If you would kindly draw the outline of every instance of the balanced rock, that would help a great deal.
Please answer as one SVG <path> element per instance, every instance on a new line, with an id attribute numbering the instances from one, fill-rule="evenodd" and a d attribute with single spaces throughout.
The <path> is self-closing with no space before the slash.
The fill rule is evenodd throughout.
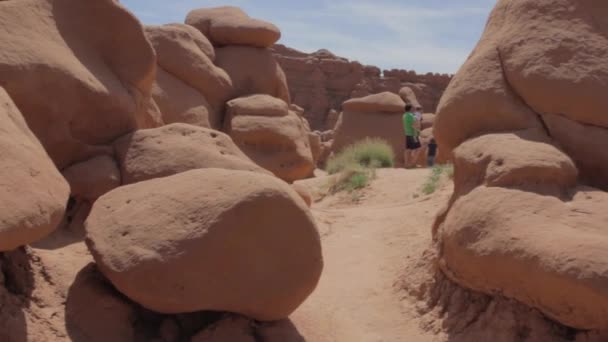
<path id="1" fill-rule="evenodd" d="M 228 117 L 233 117 L 238 115 L 279 117 L 288 115 L 290 109 L 285 101 L 275 97 L 258 94 L 232 100 L 227 103 L 227 113 Z"/>
<path id="2" fill-rule="evenodd" d="M 266 48 L 271 46 L 281 37 L 280 29 L 271 23 L 249 17 L 244 11 L 237 7 L 225 6 L 224 7 L 208 8 L 199 9 L 191 11 L 187 16 L 185 23 L 195 27 L 211 40 L 216 45 L 222 46 L 227 45 L 243 45 L 262 48 Z"/>
<path id="3" fill-rule="evenodd" d="M 348 146 L 366 138 L 379 138 L 385 140 L 393 149 L 398 164 L 403 163 L 403 154 L 405 141 L 403 129 L 402 118 L 405 109 L 405 104 L 399 96 L 395 94 L 386 92 L 348 101 L 343 104 L 343 112 L 339 118 L 334 131 L 334 139 L 332 147 L 332 151 L 336 153 Z"/>
<path id="4" fill-rule="evenodd" d="M 359 98 L 351 99 L 343 103 L 342 107 L 344 112 L 358 112 L 363 113 L 367 112 L 372 113 L 405 113 L 405 102 L 396 94 L 389 92 L 384 92 L 382 93 L 375 94 Z"/>
<path id="5" fill-rule="evenodd" d="M 76 161 L 86 160 L 96 155 L 112 152 L 107 147 L 113 140 L 139 127 L 146 128 L 162 124 L 149 116 L 150 91 L 154 80 L 156 63 L 154 51 L 145 36 L 140 22 L 116 1 L 107 0 L 91 1 L 63 0 L 0 1 L 0 40 L 2 44 L 0 55 L 0 84 L 11 97 L 54 162 L 60 170 Z"/>
<path id="6" fill-rule="evenodd" d="M 41 239 L 56 229 L 64 214 L 70 191 L 68 184 L 59 172 L 38 140 L 29 129 L 22 115 L 4 90 L 0 87 L 0 149 L 2 156 L 0 160 L 0 218 L 0 251 L 8 251 Z"/>
<path id="7" fill-rule="evenodd" d="M 277 320 L 287 317 L 304 301 L 317 285 L 323 265 L 320 240 L 313 218 L 303 202 L 289 185 L 271 176 L 253 172 L 213 169 L 189 171 L 176 175 L 121 187 L 103 196 L 96 202 L 86 223 L 87 243 L 101 271 L 120 292 L 149 309 L 163 313 L 181 313 L 205 310 L 235 312 L 257 320 Z"/>
<path id="8" fill-rule="evenodd" d="M 253 96 L 232 100 L 227 103 L 227 115 L 225 119 L 225 130 L 244 153 L 259 165 L 272 172 L 278 177 L 289 182 L 309 177 L 312 173 L 315 167 L 308 134 L 304 121 L 296 113 L 289 111 L 285 112 L 278 102 L 284 102 L 266 95 L 264 96 Z M 261 104 L 268 104 L 267 110 L 262 109 Z M 276 116 L 280 113 L 285 113 L 281 116 Z"/>
<path id="9" fill-rule="evenodd" d="M 238 149 L 229 136 L 221 132 L 186 124 L 177 123 L 154 129 L 139 130 L 127 135 L 116 141 L 115 146 L 117 156 L 121 170 L 123 184 L 129 184 L 155 178 L 168 176 L 194 169 L 215 168 L 252 171 L 266 173 L 263 169 L 254 163 Z"/>
<path id="10" fill-rule="evenodd" d="M 232 81 L 225 71 L 217 67 L 213 62 L 216 55 L 210 46 L 207 39 L 198 31 L 187 25 L 179 24 L 171 24 L 162 26 L 146 26 L 146 36 L 151 42 L 158 56 L 158 65 L 169 75 L 162 75 L 158 86 L 170 95 L 180 92 L 186 85 L 194 90 L 186 91 L 182 98 L 187 96 L 189 105 L 180 102 L 178 98 L 173 100 L 173 108 L 183 109 L 205 107 L 205 103 L 211 104 L 211 108 L 206 108 L 211 126 L 216 128 L 220 121 L 224 103 L 230 98 L 232 91 Z M 174 109 L 166 105 L 160 106 L 164 116 L 173 116 L 177 114 Z M 178 80 L 185 84 L 178 86 L 176 84 Z M 178 79 L 172 81 L 168 80 L 169 76 Z M 197 97 L 195 91 L 201 94 Z M 168 101 L 158 101 L 162 104 Z"/>

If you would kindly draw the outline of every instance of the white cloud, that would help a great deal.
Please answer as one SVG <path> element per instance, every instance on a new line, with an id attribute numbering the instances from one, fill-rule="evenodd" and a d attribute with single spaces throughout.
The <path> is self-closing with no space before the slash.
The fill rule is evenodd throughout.
<path id="1" fill-rule="evenodd" d="M 338 55 L 359 61 L 365 64 L 377 65 L 386 69 L 397 68 L 414 69 L 419 72 L 455 72 L 464 61 L 475 43 L 474 39 L 465 45 L 450 41 L 443 37 L 459 27 L 455 22 L 475 18 L 479 21 L 485 21 L 490 5 L 490 0 L 486 2 L 486 7 L 478 6 L 462 6 L 455 8 L 415 7 L 386 2 L 387 0 L 345 2 L 327 1 L 324 8 L 317 11 L 302 11 L 292 14 L 285 8 L 277 23 L 284 33 L 284 43 L 298 49 L 310 52 L 322 48 L 326 48 Z M 345 31 L 342 26 L 347 26 L 354 31 Z M 373 34 L 366 34 L 373 30 Z"/>

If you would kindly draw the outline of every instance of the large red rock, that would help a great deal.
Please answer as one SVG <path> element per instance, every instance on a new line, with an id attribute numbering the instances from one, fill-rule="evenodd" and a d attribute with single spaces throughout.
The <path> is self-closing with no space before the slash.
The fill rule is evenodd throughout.
<path id="1" fill-rule="evenodd" d="M 177 123 L 154 129 L 139 130 L 123 137 L 116 141 L 115 148 L 121 171 L 123 184 L 130 184 L 150 179 L 168 176 L 194 169 L 211 168 L 217 168 L 258 172 L 267 172 L 254 163 L 238 149 L 230 137 L 221 132 L 186 124 Z"/>
<path id="2" fill-rule="evenodd" d="M 244 153 L 259 165 L 272 172 L 278 177 L 286 181 L 291 182 L 311 176 L 315 167 L 307 128 L 304 120 L 292 111 L 284 111 L 285 107 L 280 105 L 282 101 L 263 94 L 263 96 L 251 96 L 232 100 L 227 103 L 227 114 L 225 120 L 225 130 Z M 268 110 L 263 110 L 266 105 Z"/>
<path id="3" fill-rule="evenodd" d="M 157 78 L 152 89 L 152 96 L 155 102 L 158 106 L 165 124 L 178 123 L 185 123 L 203 127 L 212 127 L 211 121 L 216 129 L 221 121 L 221 114 L 210 105 L 202 94 L 179 79 L 173 76 L 160 67 L 157 69 Z"/>
<path id="4" fill-rule="evenodd" d="M 87 1 L 67 0 L 0 1 L 0 38 L 2 45 L 0 52 L 0 86 L 4 87 L 23 114 L 29 126 L 39 139 L 57 166 L 61 169 L 76 161 L 84 160 L 96 155 L 111 152 L 105 145 L 120 136 L 137 128 L 160 124 L 149 117 L 150 90 L 155 76 L 155 55 L 138 20 L 117 2 L 110 0 Z"/>
<path id="5" fill-rule="evenodd" d="M 316 287 L 323 265 L 320 240 L 314 221 L 304 202 L 289 185 L 271 176 L 252 172 L 215 169 L 189 171 L 176 175 L 121 187 L 103 196 L 96 202 L 86 223 L 87 243 L 101 271 L 119 291 L 145 307 L 161 313 L 181 313 L 205 310 L 234 312 L 259 320 L 278 320 L 286 317 L 294 311 Z"/>
<path id="6" fill-rule="evenodd" d="M 10 98 L 4 90 L 0 88 L 0 205 L 0 251 L 8 251 L 43 238 L 54 230 L 60 222 L 64 214 L 69 195 L 69 185 L 60 174 L 38 140 L 29 129 L 23 117 Z"/>
<path id="7" fill-rule="evenodd" d="M 448 214 L 441 236 L 441 267 L 450 278 L 467 287 L 490 294 L 498 293 L 518 300 L 539 310 L 549 317 L 571 327 L 587 330 L 604 330 L 608 328 L 608 235 L 606 229 L 608 215 L 605 209 L 608 202 L 608 194 L 592 188 L 575 188 L 566 199 L 514 189 L 480 187 L 458 199 Z"/>
<path id="8" fill-rule="evenodd" d="M 608 129 L 608 116 L 603 109 L 608 103 L 603 91 L 608 85 L 608 66 L 603 57 L 608 51 L 608 40 L 605 27 L 599 24 L 606 21 L 604 14 L 608 8 L 598 1 L 581 2 L 572 0 L 560 0 L 555 2 L 526 0 L 513 5 L 511 1 L 500 1 L 492 13 L 483 36 L 474 51 L 454 79 L 442 100 L 436 125 L 436 133 L 441 144 L 450 149 L 479 130 L 486 132 L 540 126 L 539 114 L 559 114 L 580 123 Z"/>
<path id="9" fill-rule="evenodd" d="M 164 116 L 173 117 L 188 110 L 207 111 L 209 120 L 212 127 L 217 128 L 220 122 L 224 104 L 230 97 L 232 92 L 232 81 L 225 71 L 217 67 L 213 61 L 216 55 L 206 38 L 198 31 L 187 25 L 181 24 L 172 24 L 161 26 L 146 26 L 146 35 L 156 51 L 158 59 L 158 64 L 168 75 L 161 73 L 157 82 L 158 86 L 168 96 L 165 101 L 160 101 L 159 106 Z M 182 94 L 178 97 L 171 97 L 178 93 Z M 209 103 L 211 108 L 205 106 L 205 102 Z M 199 118 L 205 113 L 198 113 Z M 169 75 L 175 79 L 170 80 Z"/>
<path id="10" fill-rule="evenodd" d="M 280 29 L 271 23 L 249 17 L 244 11 L 237 7 L 227 6 L 223 7 L 197 9 L 192 11 L 187 16 L 185 22 L 197 28 L 216 45 L 243 45 L 264 48 L 270 47 L 281 37 Z"/>
<path id="11" fill-rule="evenodd" d="M 266 94 L 281 99 L 287 103 L 290 103 L 290 97 L 286 77 L 280 65 L 278 64 L 270 50 L 244 46 L 228 46 L 216 49 L 216 65 L 224 70 L 230 77 L 234 88 L 231 94 L 230 98 L 236 98 L 248 95 L 261 94 Z"/>
<path id="12" fill-rule="evenodd" d="M 608 49 L 608 7 L 604 2 L 566 0 L 516 1 L 500 0 L 492 12 L 480 42 L 452 81 L 440 103 L 433 129 L 441 151 L 453 151 L 455 166 L 455 191 L 446 210 L 436 220 L 434 230 L 440 248 L 441 270 L 460 285 L 490 294 L 501 294 L 535 308 L 563 325 L 584 330 L 607 330 L 608 265 L 605 261 L 608 243 L 606 207 L 608 203 L 606 175 L 608 160 L 603 144 L 608 138 L 608 119 L 604 92 L 608 87 L 608 65 L 604 58 Z"/>
<path id="13" fill-rule="evenodd" d="M 403 162 L 403 155 L 405 140 L 402 121 L 405 104 L 401 98 L 397 95 L 392 93 L 382 93 L 358 99 L 349 100 L 343 104 L 344 111 L 340 116 L 335 128 L 333 144 L 331 150 L 335 153 L 337 153 L 346 147 L 366 138 L 378 138 L 386 141 L 392 148 L 396 158 L 396 161 L 400 166 Z"/>

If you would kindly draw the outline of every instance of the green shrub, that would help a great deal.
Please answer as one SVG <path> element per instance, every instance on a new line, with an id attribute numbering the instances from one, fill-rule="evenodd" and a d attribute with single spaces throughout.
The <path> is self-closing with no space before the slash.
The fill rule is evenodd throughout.
<path id="1" fill-rule="evenodd" d="M 360 166 L 366 168 L 380 168 L 393 167 L 395 158 L 394 153 L 390 145 L 382 139 L 372 138 L 367 138 L 349 146 L 344 149 L 338 154 L 328 160 L 326 170 L 330 174 L 334 174 L 353 167 L 353 165 Z"/>
<path id="2" fill-rule="evenodd" d="M 351 192 L 366 187 L 375 176 L 375 169 L 382 167 L 392 167 L 394 164 L 394 153 L 389 144 L 380 139 L 372 139 L 368 138 L 347 147 L 338 154 L 328 160 L 326 169 L 330 175 L 341 173 L 335 177 L 329 187 L 330 192 L 346 191 Z"/>
<path id="3" fill-rule="evenodd" d="M 431 174 L 427 180 L 422 187 L 422 192 L 426 195 L 430 195 L 436 191 L 443 174 L 451 179 L 452 179 L 454 170 L 453 165 L 449 164 L 443 165 L 436 165 L 431 169 Z"/>

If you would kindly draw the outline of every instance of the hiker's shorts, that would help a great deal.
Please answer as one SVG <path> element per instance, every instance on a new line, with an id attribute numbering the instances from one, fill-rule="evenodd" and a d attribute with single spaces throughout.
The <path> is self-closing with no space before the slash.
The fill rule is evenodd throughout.
<path id="1" fill-rule="evenodd" d="M 406 149 L 411 150 L 415 150 L 421 148 L 421 144 L 418 137 L 412 136 L 406 136 L 406 141 L 405 145 Z"/>

